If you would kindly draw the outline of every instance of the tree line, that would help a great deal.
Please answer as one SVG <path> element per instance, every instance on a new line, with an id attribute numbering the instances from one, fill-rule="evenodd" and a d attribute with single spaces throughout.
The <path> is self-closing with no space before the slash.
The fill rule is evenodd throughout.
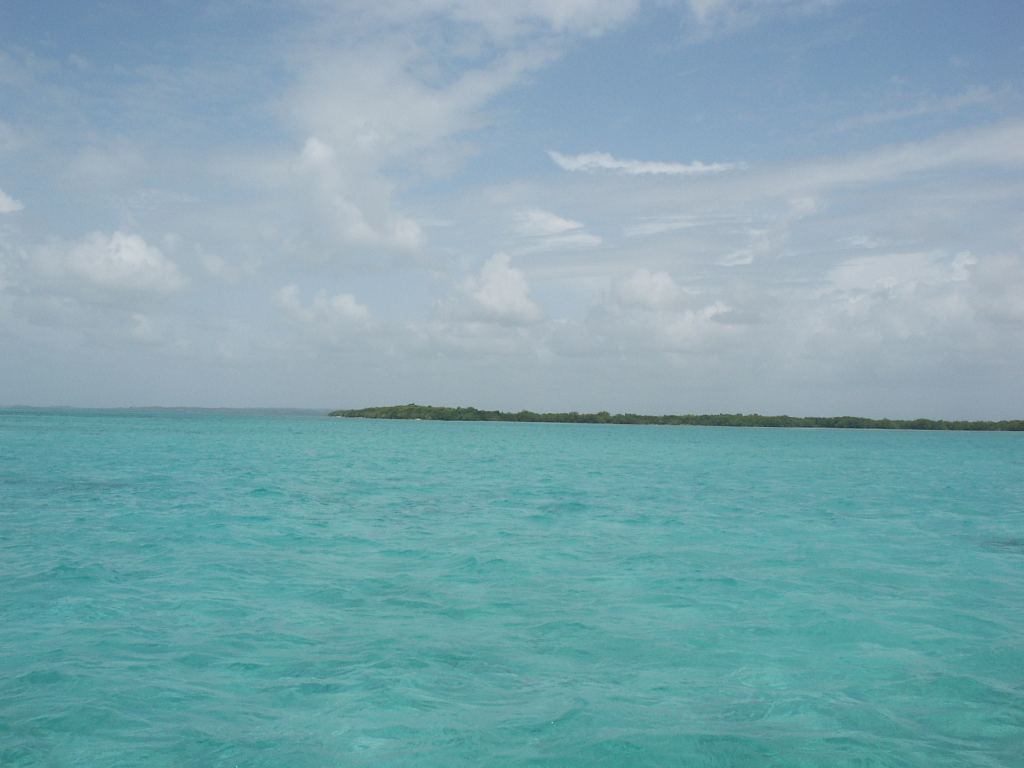
<path id="1" fill-rule="evenodd" d="M 606 411 L 595 413 L 537 413 L 526 410 L 514 413 L 482 410 L 471 407 L 440 407 L 410 404 L 404 405 L 333 411 L 328 415 L 334 417 L 384 419 L 460 421 L 525 422 L 661 425 L 862 429 L 949 430 L 990 431 L 1024 431 L 1024 420 L 994 421 L 951 421 L 924 419 L 905 420 L 877 419 L 850 416 L 821 417 L 764 416 L 757 414 L 676 415 L 611 414 Z"/>

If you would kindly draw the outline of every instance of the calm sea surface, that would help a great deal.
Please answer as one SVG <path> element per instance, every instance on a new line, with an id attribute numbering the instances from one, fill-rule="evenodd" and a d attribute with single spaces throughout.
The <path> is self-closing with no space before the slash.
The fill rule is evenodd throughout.
<path id="1" fill-rule="evenodd" d="M 567 768 L 598 766 L 922 766 L 1024 766 L 1024 434 L 785 430 L 548 424 L 395 422 L 235 414 L 0 411 L 0 766 L 545 766 Z"/>

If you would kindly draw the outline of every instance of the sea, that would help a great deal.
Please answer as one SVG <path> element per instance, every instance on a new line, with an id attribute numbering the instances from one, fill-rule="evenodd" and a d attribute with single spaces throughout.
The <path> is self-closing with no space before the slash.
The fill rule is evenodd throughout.
<path id="1" fill-rule="evenodd" d="M 0 766 L 307 767 L 849 767 L 1024 767 L 1024 434 L 358 420 L 295 413 L 0 410 Z"/>

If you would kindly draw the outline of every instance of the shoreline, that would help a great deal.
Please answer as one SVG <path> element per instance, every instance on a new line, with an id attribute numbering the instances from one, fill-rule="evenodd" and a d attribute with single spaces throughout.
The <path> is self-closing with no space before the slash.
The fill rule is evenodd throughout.
<path id="1" fill-rule="evenodd" d="M 759 414 L 671 415 L 610 414 L 606 411 L 595 413 L 550 413 L 485 411 L 470 407 L 440 407 L 409 404 L 402 405 L 331 411 L 328 417 L 404 420 L 471 421 L 542 423 L 632 424 L 668 426 L 712 426 L 786 428 L 853 429 L 887 429 L 929 431 L 1024 431 L 1024 420 L 982 421 L 956 421 L 921 419 L 906 420 L 888 419 L 873 419 L 851 416 L 823 417 L 764 416 Z"/>

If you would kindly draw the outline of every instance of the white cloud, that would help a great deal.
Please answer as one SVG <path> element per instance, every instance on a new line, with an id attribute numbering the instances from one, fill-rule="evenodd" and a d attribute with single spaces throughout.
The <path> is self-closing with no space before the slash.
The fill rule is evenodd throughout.
<path id="1" fill-rule="evenodd" d="M 371 169 L 353 170 L 351 161 L 346 162 L 333 147 L 315 137 L 310 137 L 305 143 L 297 165 L 298 176 L 309 183 L 313 194 L 311 210 L 336 241 L 345 246 L 392 250 L 414 250 L 423 243 L 423 231 L 416 222 L 392 210 L 391 199 L 391 184 L 379 173 Z"/>
<path id="2" fill-rule="evenodd" d="M 738 266 L 750 264 L 757 260 L 762 260 L 768 257 L 778 257 L 789 240 L 794 227 L 799 220 L 815 213 L 819 206 L 818 200 L 809 196 L 799 196 L 786 201 L 787 210 L 783 213 L 775 215 L 765 227 L 749 226 L 745 230 L 748 238 L 748 245 L 729 253 L 716 263 L 721 266 Z"/>
<path id="3" fill-rule="evenodd" d="M 951 256 L 940 252 L 892 254 L 851 259 L 829 271 L 819 293 L 791 290 L 793 311 L 785 312 L 782 335 L 791 337 L 793 347 L 812 357 L 827 346 L 829 356 L 844 353 L 850 361 L 870 359 L 873 354 L 883 359 L 892 354 L 893 345 L 912 345 L 903 349 L 907 359 L 886 361 L 889 367 L 911 369 L 936 359 L 968 359 L 991 346 L 993 326 L 984 317 L 989 307 L 998 302 L 1001 290 L 978 279 L 976 272 L 982 262 L 967 252 Z"/>
<path id="4" fill-rule="evenodd" d="M 530 281 L 552 319 L 540 325 L 531 345 L 564 361 L 576 358 L 634 361 L 638 365 L 689 365 L 693 379 L 749 399 L 771 397 L 776 408 L 830 410 L 834 407 L 926 413 L 912 393 L 926 391 L 951 414 L 964 413 L 953 399 L 947 377 L 966 377 L 973 368 L 986 368 L 979 376 L 998 389 L 994 371 L 1020 369 L 1017 355 L 1024 355 L 1024 271 L 1017 253 L 1021 241 L 1018 170 L 1023 163 L 1024 132 L 1017 120 L 840 157 L 758 168 L 744 175 L 710 175 L 693 184 L 684 177 L 627 177 L 621 172 L 582 177 L 567 174 L 542 183 L 507 185 L 491 195 L 492 205 L 528 212 L 531 200 L 545 200 L 543 213 L 518 218 L 519 232 L 580 232 L 583 221 L 598 220 L 610 234 L 598 253 L 559 253 L 533 268 Z M 766 382 L 762 396 L 733 378 L 743 372 Z M 902 399 L 896 406 L 878 394 L 888 387 Z M 809 405 L 787 391 L 820 398 Z M 544 214 L 586 211 L 586 218 Z"/>
<path id="5" fill-rule="evenodd" d="M 1013 120 L 999 124 L 946 133 L 927 140 L 883 147 L 876 150 L 847 157 L 800 165 L 787 172 L 776 175 L 775 182 L 784 195 L 796 187 L 804 194 L 812 194 L 816 188 L 838 185 L 876 183 L 932 170 L 971 166 L 997 168 L 1024 167 L 1024 121 Z"/>
<path id="6" fill-rule="evenodd" d="M 712 283 L 729 282 L 716 266 L 734 266 L 737 280 L 811 280 L 857 251 L 883 249 L 916 252 L 939 248 L 991 254 L 1015 249 L 1022 240 L 1017 171 L 1024 166 L 1024 121 L 1011 122 L 945 133 L 917 142 L 890 145 L 845 156 L 760 167 L 741 175 L 717 174 L 692 181 L 686 177 L 627 177 L 613 172 L 582 178 L 567 174 L 545 183 L 507 189 L 499 201 L 504 206 L 541 198 L 551 210 L 587 211 L 588 219 L 602 221 L 604 241 L 599 258 L 574 258 L 568 253 L 543 267 L 547 275 L 558 269 L 577 278 L 613 278 L 637 263 L 678 275 L 683 268 L 693 277 Z"/>
<path id="7" fill-rule="evenodd" d="M 668 320 L 657 330 L 663 349 L 670 352 L 703 352 L 723 351 L 726 336 L 735 335 L 735 327 L 718 321 L 714 319 L 731 311 L 731 307 L 721 301 L 716 301 L 697 309 L 688 309 L 668 316 Z"/>
<path id="8" fill-rule="evenodd" d="M 478 27 L 495 39 L 504 40 L 529 33 L 536 33 L 539 25 L 550 33 L 598 34 L 625 21 L 637 11 L 641 4 L 640 0 L 506 0 L 498 4 L 492 0 L 396 0 L 384 3 L 367 0 L 359 0 L 358 5 L 369 17 L 385 22 L 412 23 L 444 16 L 457 23 Z M 350 9 L 354 3 L 346 3 L 343 8 Z"/>
<path id="9" fill-rule="evenodd" d="M 176 263 L 166 258 L 158 248 L 148 245 L 142 237 L 117 231 L 109 235 L 96 231 L 77 242 L 69 244 L 54 242 L 36 249 L 29 260 L 30 270 L 43 279 L 45 288 L 85 298 L 100 299 L 130 294 L 169 295 L 183 288 L 186 282 Z"/>
<path id="10" fill-rule="evenodd" d="M 287 119 L 308 137 L 296 166 L 299 180 L 310 195 L 299 237 L 324 241 L 313 246 L 318 250 L 365 248 L 406 251 L 418 250 L 425 242 L 421 226 L 396 206 L 396 177 L 403 180 L 448 174 L 462 163 L 471 150 L 462 138 L 467 132 L 490 124 L 495 118 L 484 111 L 493 98 L 557 57 L 560 46 L 551 37 L 550 24 L 564 24 L 573 29 L 586 18 L 604 18 L 604 14 L 589 15 L 586 10 L 601 10 L 603 4 L 569 3 L 560 12 L 544 3 L 526 3 L 514 9 L 491 3 L 453 2 L 398 2 L 337 5 L 333 21 L 329 10 L 323 37 L 291 54 L 299 74 L 296 87 L 283 102 Z M 520 36 L 515 30 L 524 19 L 533 34 Z M 549 30 L 538 34 L 532 23 L 539 18 Z"/>
<path id="11" fill-rule="evenodd" d="M 469 150 L 461 139 L 467 132 L 489 125 L 496 119 L 485 110 L 494 98 L 560 56 L 571 36 L 599 34 L 629 21 L 640 11 L 642 0 L 511 0 L 502 4 L 484 0 L 399 0 L 383 3 L 368 0 L 326 1 L 313 4 L 320 19 L 317 33 L 288 53 L 298 75 L 296 88 L 281 101 L 287 117 L 307 138 L 296 166 L 298 179 L 308 195 L 289 240 L 289 250 L 332 257 L 354 249 L 417 252 L 426 244 L 421 225 L 398 207 L 398 178 L 408 179 L 423 174 L 447 174 L 461 163 Z M 620 160 L 601 152 L 570 157 L 553 152 L 550 156 L 567 170 L 610 171 L 632 175 L 704 176 L 744 167 L 743 163 L 681 163 Z M 593 247 L 602 239 L 579 229 L 542 233 L 562 238 L 528 246 L 524 250 Z M 711 7 L 699 9 L 702 18 L 712 15 Z"/>
<path id="12" fill-rule="evenodd" d="M 623 233 L 626 237 L 649 236 L 714 224 L 721 223 L 722 215 L 712 217 L 692 215 L 670 215 L 659 217 L 645 217 L 640 223 L 628 226 L 623 229 Z"/>
<path id="13" fill-rule="evenodd" d="M 950 260 L 943 253 L 909 253 L 861 257 L 852 259 L 837 266 L 828 275 L 829 282 L 839 291 L 878 293 L 889 295 L 894 291 L 910 293 L 919 287 L 966 281 L 970 279 L 970 268 L 977 264 L 977 260 L 969 252 L 961 252 Z"/>
<path id="14" fill-rule="evenodd" d="M 88 235 L 85 240 L 71 247 L 64 262 L 68 272 L 78 275 L 97 285 L 114 289 L 169 294 L 181 289 L 186 284 L 176 264 L 165 258 L 158 248 L 147 245 L 142 237 L 116 231 L 110 237 L 98 232 Z"/>
<path id="15" fill-rule="evenodd" d="M 9 123 L 0 120 L 0 155 L 6 155 L 12 153 L 23 146 L 24 142 L 22 138 Z"/>
<path id="16" fill-rule="evenodd" d="M 968 107 L 992 104 L 997 96 L 985 86 L 970 87 L 963 94 L 941 98 L 929 95 L 919 99 L 911 106 L 866 114 L 840 121 L 834 130 L 840 131 L 904 120 L 932 114 L 953 113 Z"/>
<path id="17" fill-rule="evenodd" d="M 526 253 L 559 249 L 570 249 L 593 248 L 602 244 L 602 238 L 592 234 L 578 231 L 556 236 L 541 238 L 518 249 L 517 252 Z"/>
<path id="18" fill-rule="evenodd" d="M 273 302 L 284 314 L 286 325 L 272 328 L 261 342 L 287 356 L 299 352 L 300 356 L 332 351 L 354 354 L 367 349 L 366 345 L 370 338 L 378 336 L 379 327 L 367 306 L 361 303 L 350 293 L 337 293 L 332 295 L 322 289 L 316 292 L 308 303 L 304 302 L 300 288 L 295 284 L 288 284 L 272 293 Z M 372 353 L 381 353 L 387 344 L 387 338 L 381 338 L 382 343 L 373 345 Z"/>
<path id="19" fill-rule="evenodd" d="M 529 284 L 523 272 L 510 266 L 510 258 L 507 254 L 499 253 L 489 259 L 482 267 L 479 277 L 468 277 L 457 287 L 466 300 L 462 313 L 472 320 L 517 325 L 527 325 L 538 322 L 543 316 L 543 309 L 529 297 Z"/>
<path id="20" fill-rule="evenodd" d="M 192 205 L 202 202 L 198 197 L 168 190 L 142 188 L 134 191 L 129 195 L 122 199 L 123 204 L 132 211 L 149 213 L 157 211 L 165 207 L 175 205 Z"/>
<path id="21" fill-rule="evenodd" d="M 257 272 L 257 264 L 253 263 L 234 264 L 227 261 L 218 255 L 199 249 L 199 256 L 200 263 L 206 273 L 211 276 L 232 284 L 238 283 L 242 277 L 254 277 Z"/>
<path id="22" fill-rule="evenodd" d="M 694 18 L 705 32 L 749 26 L 768 14 L 782 11 L 800 13 L 814 13 L 840 4 L 843 0 L 687 0 Z"/>
<path id="23" fill-rule="evenodd" d="M 717 348 L 721 352 L 738 333 L 736 328 L 719 322 L 718 317 L 729 312 L 732 308 L 716 296 L 683 289 L 668 272 L 642 267 L 613 282 L 610 290 L 599 294 L 591 305 L 582 327 L 591 338 L 584 343 L 593 352 L 626 356 L 705 352 Z"/>
<path id="24" fill-rule="evenodd" d="M 421 382 L 432 370 L 443 387 L 460 378 L 466 397 L 503 397 L 510 377 L 542 382 L 545 370 L 587 386 L 546 387 L 571 399 L 614 397 L 635 407 L 660 386 L 657 408 L 690 397 L 696 385 L 716 393 L 709 407 L 771 407 L 807 381 L 923 371 L 939 393 L 946 371 L 971 371 L 975 361 L 1024 360 L 1024 279 L 1019 169 L 1024 165 L 1024 124 L 1017 120 L 843 156 L 872 136 L 833 135 L 828 101 L 790 110 L 797 123 L 767 122 L 742 151 L 675 155 L 686 162 L 626 159 L 604 152 L 549 155 L 566 172 L 540 175 L 499 157 L 509 130 L 529 130 L 530 120 L 501 122 L 527 100 L 533 74 L 589 36 L 623 25 L 657 0 L 302 0 L 303 13 L 270 38 L 285 51 L 231 49 L 218 62 L 235 73 L 185 73 L 79 72 L 35 80 L 41 95 L 19 112 L 19 134 L 0 122 L 0 155 L 11 154 L 6 184 L 35 208 L 46 186 L 79 195 L 70 207 L 55 197 L 50 215 L 8 217 L 0 230 L 0 296 L 5 340 L 25 331 L 24 339 L 97 338 L 90 355 L 116 333 L 151 342 L 186 337 L 199 349 L 234 348 L 233 364 L 281 376 L 275 395 L 258 375 L 248 391 L 292 403 L 318 378 L 326 391 L 338 383 L 314 353 L 303 377 L 281 372 L 305 352 L 329 350 L 374 399 L 381 380 Z M 897 85 L 897 98 L 875 98 L 858 122 L 877 125 L 933 113 L 973 121 L 992 100 L 1012 114 L 1012 86 L 988 85 L 940 99 Z M 708 35 L 765 16 L 825 8 L 814 0 L 691 0 L 693 28 Z M 823 35 L 848 33 L 853 17 L 832 24 L 767 30 L 793 54 L 780 71 L 808 75 Z M 348 268 L 377 271 L 357 293 L 313 288 L 310 262 L 330 260 L 332 282 Z M 213 134 L 203 102 L 182 85 L 206 78 L 232 84 Z M 445 284 L 451 298 L 423 321 L 436 280 L 472 255 L 503 252 Z M 90 216 L 98 232 L 77 242 L 44 242 L 40 221 L 71 227 Z M 750 128 L 764 97 L 722 117 L 737 129 L 708 139 L 724 146 Z M 184 267 L 200 270 L 187 302 L 159 302 L 185 284 Z M 807 160 L 812 142 L 829 139 L 837 156 Z M 852 72 L 843 109 L 870 88 Z M 448 175 L 477 150 L 486 154 L 470 174 Z M 741 163 L 688 162 L 695 157 L 758 160 L 748 172 Z M 539 83 L 550 94 L 579 61 Z M 178 198 L 136 187 L 143 183 L 195 193 Z M 185 232 L 178 246 L 147 233 Z M 0 212 L 16 210 L 20 202 L 0 192 Z M 508 178 L 500 188 L 480 188 L 480 178 Z M 211 382 L 194 360 L 180 370 Z M 803 410 L 820 406 L 793 393 L 790 402 Z M 515 137 L 518 146 L 561 129 Z M 792 97 L 792 77 L 771 93 Z M 727 61 L 734 51 L 707 51 L 712 60 Z M 624 135 L 632 128 L 621 120 L 609 128 Z M 164 77 L 164 91 L 141 94 Z M 251 90 L 235 87 L 244 77 L 257 83 Z M 167 101 L 160 113 L 139 107 Z M 703 84 L 714 112 L 712 81 Z M 230 134 L 249 119 L 253 130 Z"/>
<path id="25" fill-rule="evenodd" d="M 601 170 L 618 171 L 630 175 L 678 175 L 691 176 L 713 174 L 747 167 L 742 163 L 719 163 L 705 164 L 698 161 L 688 164 L 616 159 L 608 153 L 598 152 L 569 156 L 553 151 L 548 151 L 549 156 L 562 168 L 569 171 L 597 171 Z"/>
<path id="26" fill-rule="evenodd" d="M 615 294 L 618 301 L 623 305 L 654 309 L 664 308 L 672 305 L 681 295 L 680 288 L 669 274 L 663 271 L 653 272 L 646 268 L 640 268 L 626 278 L 619 281 L 615 286 Z"/>
<path id="27" fill-rule="evenodd" d="M 507 0 L 498 4 L 492 0 L 396 0 L 384 3 L 362 0 L 357 4 L 371 18 L 386 22 L 411 23 L 443 15 L 454 22 L 479 27 L 492 37 L 501 40 L 538 32 L 538 27 L 550 33 L 596 35 L 620 25 L 636 14 L 642 4 L 641 0 Z M 836 5 L 843 0 L 685 0 L 697 22 L 704 26 L 726 27 L 752 23 L 764 15 L 781 10 L 808 13 Z M 678 4 L 680 0 L 661 0 L 662 5 Z M 354 3 L 346 3 L 343 7 L 350 9 Z"/>
<path id="28" fill-rule="evenodd" d="M 991 333 L 988 338 L 1002 347 L 1003 354 L 1014 355 L 1014 346 L 1024 348 L 1024 256 L 1003 254 L 978 260 L 971 267 L 972 287 L 977 297 L 974 302 L 978 317 L 1000 329 L 1004 333 Z M 1011 343 L 1003 343 L 1005 338 Z"/>
<path id="29" fill-rule="evenodd" d="M 591 248 L 603 243 L 600 237 L 584 231 L 584 224 L 558 216 L 552 213 L 538 209 L 530 209 L 517 213 L 516 218 L 515 233 L 527 242 L 516 250 L 521 253 L 526 253 L 568 248 Z"/>
<path id="30" fill-rule="evenodd" d="M 50 345 L 61 353 L 88 354 L 117 348 L 129 340 L 170 349 L 176 341 L 175 322 L 161 322 L 153 312 L 168 305 L 168 298 L 185 287 L 187 282 L 176 264 L 138 235 L 116 231 L 112 233 L 95 232 L 71 242 L 54 239 L 32 248 L 0 248 L 0 310 L 6 310 L 8 330 L 23 343 Z"/>
<path id="31" fill-rule="evenodd" d="M 23 204 L 0 189 L 0 214 L 10 213 L 19 211 L 24 208 Z"/>
<path id="32" fill-rule="evenodd" d="M 128 333 L 130 337 L 138 341 L 149 344 L 159 344 L 167 340 L 167 335 L 164 329 L 151 317 L 145 314 L 139 313 L 134 313 L 131 317 L 131 325 Z"/>
<path id="33" fill-rule="evenodd" d="M 592 306 L 582 326 L 587 336 L 574 342 L 589 349 L 590 354 L 629 358 L 648 358 L 681 353 L 725 355 L 734 354 L 748 332 L 747 328 L 719 320 L 733 309 L 724 301 L 707 296 L 684 294 L 667 274 L 641 270 L 624 280 L 618 282 L 612 292 L 598 298 Z"/>
<path id="34" fill-rule="evenodd" d="M 310 133 L 331 146 L 341 158 L 353 162 L 360 157 L 377 163 L 419 152 L 443 153 L 447 148 L 445 142 L 457 133 L 487 124 L 479 110 L 495 95 L 519 81 L 526 72 L 546 64 L 552 57 L 533 52 L 510 51 L 437 80 L 428 62 L 440 63 L 440 55 L 403 39 L 384 40 L 372 47 L 364 46 L 337 51 L 316 51 L 301 84 L 288 102 L 293 115 Z"/>
<path id="35" fill-rule="evenodd" d="M 552 213 L 537 209 L 522 211 L 518 216 L 517 234 L 524 237 L 538 237 L 563 234 L 570 231 L 582 229 L 584 225 L 579 222 L 563 218 Z"/>
<path id="36" fill-rule="evenodd" d="M 370 313 L 367 307 L 359 303 L 351 293 L 340 293 L 330 297 L 325 290 L 318 291 L 308 307 L 301 302 L 301 291 L 297 285 L 291 284 L 279 289 L 274 296 L 275 302 L 295 319 L 320 329 L 330 331 L 356 323 L 366 323 L 370 318 Z"/>
<path id="37" fill-rule="evenodd" d="M 114 143 L 114 147 L 87 147 L 79 151 L 68 165 L 68 174 L 91 186 L 117 186 L 138 175 L 146 166 L 146 161 L 139 149 L 123 139 Z"/>

